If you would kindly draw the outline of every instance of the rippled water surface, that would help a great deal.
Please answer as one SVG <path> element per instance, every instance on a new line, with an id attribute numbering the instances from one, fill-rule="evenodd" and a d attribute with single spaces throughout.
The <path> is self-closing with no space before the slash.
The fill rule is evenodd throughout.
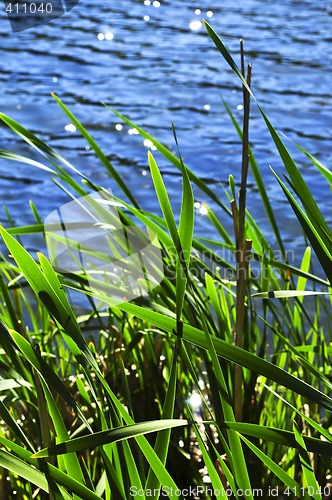
<path id="1" fill-rule="evenodd" d="M 1 111 L 13 117 L 48 141 L 76 166 L 97 182 L 116 189 L 90 150 L 50 95 L 54 91 L 83 122 L 112 161 L 144 207 L 153 210 L 157 205 L 147 168 L 147 148 L 139 136 L 130 134 L 128 126 L 116 126 L 120 121 L 100 103 L 105 102 L 148 130 L 160 140 L 174 148 L 171 121 L 175 124 L 182 154 L 188 165 L 198 174 L 209 180 L 222 197 L 222 186 L 231 171 L 239 180 L 240 150 L 236 134 L 221 103 L 221 95 L 237 117 L 241 118 L 241 94 L 237 80 L 220 56 L 199 21 L 206 17 L 237 58 L 240 37 L 244 37 L 248 58 L 253 62 L 253 87 L 256 95 L 272 121 L 278 128 L 318 157 L 327 166 L 331 166 L 331 76 L 332 60 L 331 5 L 313 0 L 273 0 L 173 1 L 148 2 L 129 0 L 101 3 L 81 0 L 78 6 L 66 15 L 48 24 L 16 34 L 11 33 L 9 23 L 4 13 L 0 16 L 1 36 L 0 53 Z M 54 186 L 47 173 L 26 165 L 0 160 L 0 196 L 16 223 L 27 224 L 34 219 L 28 208 L 28 200 L 33 199 L 43 218 L 67 198 Z M 270 164 L 280 173 L 284 171 L 256 109 L 252 105 L 251 137 L 270 197 L 274 202 L 283 232 L 293 246 L 299 231 L 269 168 Z M 301 154 L 293 151 L 305 176 L 326 213 L 331 209 L 330 191 L 315 170 Z M 176 209 L 180 201 L 181 177 L 161 158 L 160 163 Z M 2 126 L 0 148 L 28 155 L 28 147 Z M 266 222 L 255 188 L 251 183 L 248 196 L 249 206 L 263 228 Z M 197 224 L 198 232 L 204 232 L 204 216 L 200 215 Z M 200 193 L 195 193 L 199 202 L 203 199 Z M 0 221 L 6 220 L 2 211 Z"/>

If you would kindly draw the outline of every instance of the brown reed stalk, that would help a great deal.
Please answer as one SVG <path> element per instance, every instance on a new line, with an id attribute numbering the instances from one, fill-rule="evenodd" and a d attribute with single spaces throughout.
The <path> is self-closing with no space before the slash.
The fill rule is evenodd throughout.
<path id="1" fill-rule="evenodd" d="M 252 241 L 247 239 L 246 240 L 245 227 L 246 197 L 248 170 L 250 158 L 249 155 L 249 128 L 250 106 L 250 95 L 247 89 L 243 85 L 243 106 L 244 110 L 243 125 L 242 154 L 242 158 L 241 181 L 239 193 L 239 207 L 237 208 L 235 199 L 232 203 L 232 208 L 236 246 L 237 291 L 236 292 L 236 322 L 234 339 L 237 346 L 243 348 L 243 335 L 245 323 L 246 311 L 246 293 L 250 256 Z M 236 420 L 241 421 L 242 417 L 243 371 L 241 365 L 235 365 L 234 374 L 234 411 Z M 248 64 L 247 71 L 247 75 L 245 75 L 245 66 L 243 40 L 240 41 L 241 59 L 241 71 L 250 88 L 251 82 L 251 64 Z"/>

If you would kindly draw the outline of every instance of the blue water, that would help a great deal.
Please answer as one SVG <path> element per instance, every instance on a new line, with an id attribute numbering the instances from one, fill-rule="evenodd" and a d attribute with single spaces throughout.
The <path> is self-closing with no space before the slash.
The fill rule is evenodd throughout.
<path id="1" fill-rule="evenodd" d="M 244 37 L 248 58 L 253 64 L 253 89 L 262 106 L 278 129 L 313 153 L 327 166 L 331 166 L 332 103 L 331 99 L 332 35 L 331 4 L 314 0 L 298 0 L 182 1 L 161 1 L 159 6 L 145 5 L 143 1 L 120 0 L 102 5 L 90 0 L 81 0 L 78 6 L 66 15 L 48 24 L 13 35 L 4 11 L 0 18 L 0 80 L 1 86 L 0 109 L 38 134 L 95 181 L 119 192 L 78 133 L 71 129 L 69 120 L 49 94 L 54 91 L 78 117 L 96 139 L 144 208 L 152 210 L 158 206 L 147 170 L 147 148 L 139 136 L 129 134 L 127 125 L 117 131 L 118 119 L 100 103 L 105 102 L 129 117 L 174 150 L 171 122 L 175 124 L 183 158 L 194 171 L 210 181 L 213 188 L 223 197 L 223 185 L 231 172 L 239 181 L 240 163 L 240 149 L 237 136 L 221 103 L 221 96 L 225 99 L 237 118 L 241 118 L 241 94 L 237 78 L 228 68 L 202 27 L 193 30 L 191 23 L 206 17 L 234 55 L 238 58 L 239 38 Z M 28 224 L 34 220 L 27 205 L 32 198 L 43 218 L 67 199 L 65 194 L 55 187 L 47 173 L 26 165 L 0 160 L 0 196 L 16 224 Z M 252 109 L 251 138 L 269 195 L 276 209 L 282 232 L 291 247 L 298 246 L 300 230 L 268 165 L 281 174 L 284 170 L 257 110 L 253 104 Z M 301 169 L 325 213 L 330 217 L 331 199 L 329 187 L 305 157 L 292 148 Z M 180 201 L 181 179 L 178 172 L 157 155 L 177 211 Z M 1 126 L 0 148 L 26 155 L 31 154 L 29 149 L 20 139 Z M 269 231 L 254 185 L 250 184 L 248 195 L 249 207 L 261 226 Z M 206 235 L 205 216 L 197 214 L 197 232 Z M 196 192 L 197 202 L 205 198 Z M 2 210 L 0 221 L 5 222 L 6 218 Z"/>

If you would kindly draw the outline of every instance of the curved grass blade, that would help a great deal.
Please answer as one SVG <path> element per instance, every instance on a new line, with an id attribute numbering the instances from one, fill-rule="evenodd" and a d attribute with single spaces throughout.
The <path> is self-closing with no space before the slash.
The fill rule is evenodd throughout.
<path id="1" fill-rule="evenodd" d="M 317 225 L 316 221 L 309 218 L 303 211 L 289 190 L 274 171 L 273 173 L 276 177 L 288 200 L 295 214 L 301 225 L 313 248 L 328 279 L 332 284 L 332 269 L 331 265 L 332 257 L 331 253 L 325 244 L 326 239 L 322 240 L 321 236 L 322 232 L 322 228 Z M 324 232 L 324 236 L 328 234 Z M 328 242 L 332 243 L 332 239 Z"/>
<path id="2" fill-rule="evenodd" d="M 131 202 L 137 208 L 139 208 L 139 205 L 121 177 L 106 156 L 102 151 L 93 138 L 86 129 L 76 117 L 54 93 L 51 94 L 55 100 L 70 119 L 77 129 L 88 143 L 94 151 L 96 155 L 118 185 Z"/>
<path id="3" fill-rule="evenodd" d="M 320 277 L 308 272 L 304 272 L 303 270 L 293 266 L 287 262 L 287 263 L 278 260 L 272 257 L 266 256 L 264 255 L 265 262 L 271 266 L 281 270 L 304 278 L 313 282 L 319 283 L 320 285 L 329 286 L 330 284 L 328 281 L 321 278 Z M 261 263 L 263 256 L 253 252 L 252 256 L 254 260 L 255 260 Z"/>
<path id="4" fill-rule="evenodd" d="M 270 470 L 280 479 L 281 483 L 291 489 L 292 492 L 298 492 L 299 498 L 306 500 L 310 500 L 312 498 L 306 493 L 308 492 L 303 492 L 303 488 L 301 487 L 299 483 L 292 478 L 277 464 L 269 457 L 257 447 L 246 438 L 240 434 L 240 437 L 264 464 L 268 470 Z"/>
<path id="5" fill-rule="evenodd" d="M 221 427 L 225 427 L 237 431 L 242 434 L 252 437 L 276 443 L 280 445 L 294 448 L 298 448 L 299 446 L 293 432 L 282 429 L 269 427 L 262 425 L 239 422 L 232 422 L 226 421 L 218 424 Z M 308 451 L 332 457 L 332 447 L 330 443 L 322 441 L 323 440 L 307 436 L 303 436 L 306 448 Z"/>
<path id="6" fill-rule="evenodd" d="M 62 326 L 70 336 L 81 351 L 90 359 L 91 355 L 74 315 L 67 300 L 63 302 L 46 277 L 42 272 L 34 260 L 26 250 L 2 227 L 0 227 L 0 232 L 4 241 L 31 287 L 54 317 Z M 78 355 L 81 352 L 77 351 Z M 63 299 L 64 293 L 61 298 Z"/>
<path id="7" fill-rule="evenodd" d="M 0 465 L 6 469 L 16 474 L 21 478 L 31 483 L 40 488 L 44 491 L 49 492 L 49 488 L 47 480 L 44 474 L 30 465 L 26 463 L 18 458 L 3 450 L 0 450 Z M 68 493 L 62 490 L 63 497 L 68 500 L 72 498 Z M 59 499 L 59 496 L 55 497 Z"/>
<path id="8" fill-rule="evenodd" d="M 101 500 L 101 497 L 79 482 L 74 478 L 63 472 L 51 464 L 47 463 L 48 474 L 57 484 L 64 487 L 84 500 Z M 32 465 L 34 470 L 40 466 L 40 460 L 31 458 L 31 453 L 17 444 L 7 439 L 0 436 L 0 443 L 12 451 L 18 456 L 20 460 Z M 67 498 L 71 498 L 69 494 Z"/>
<path id="9" fill-rule="evenodd" d="M 59 455 L 72 452 L 76 452 L 110 443 L 114 443 L 123 440 L 149 433 L 176 427 L 188 425 L 189 421 L 182 419 L 167 419 L 155 421 L 145 422 L 137 424 L 128 425 L 105 431 L 97 432 L 91 435 L 76 438 L 42 450 L 32 455 L 32 458 L 43 458 L 55 455 Z"/>
<path id="10" fill-rule="evenodd" d="M 204 20 L 204 24 L 209 35 L 223 57 L 241 81 L 242 84 L 252 97 L 256 103 L 259 110 L 268 128 L 272 138 L 276 146 L 282 160 L 294 186 L 296 186 L 298 193 L 300 193 L 302 203 L 304 204 L 308 213 L 327 234 L 330 234 L 330 231 L 325 220 L 318 207 L 311 193 L 294 161 L 280 137 L 268 118 L 264 111 L 263 111 L 242 74 L 228 50 L 211 26 Z"/>
<path id="11" fill-rule="evenodd" d="M 52 174 L 56 174 L 56 171 L 39 162 L 36 161 L 29 158 L 0 149 L 0 158 L 11 160 L 19 162 L 36 167 L 45 171 Z"/>
<path id="12" fill-rule="evenodd" d="M 63 173 L 66 177 L 70 179 L 70 176 L 60 167 L 58 165 L 55 161 L 59 162 L 76 173 L 82 177 L 84 177 L 79 171 L 58 153 L 54 150 L 47 144 L 41 140 L 30 131 L 14 120 L 10 117 L 0 112 L 0 119 L 19 136 L 33 148 L 39 152 L 42 156 L 48 160 L 59 173 Z M 28 160 L 29 163 L 40 168 L 40 164 L 31 163 L 29 159 Z M 12 159 L 7 157 L 8 154 L 5 150 L 5 158 Z M 20 156 L 22 161 L 24 157 Z"/>
<path id="13" fill-rule="evenodd" d="M 271 393 L 279 399 L 286 404 L 303 419 L 311 426 L 313 427 L 318 434 L 323 436 L 326 440 L 327 441 L 332 444 L 332 434 L 326 429 L 321 425 L 316 422 L 311 418 L 304 413 L 299 410 L 286 400 L 279 394 L 270 387 L 265 384 L 263 384 Z"/>
<path id="14" fill-rule="evenodd" d="M 309 210 L 307 209 L 305 201 L 301 193 L 291 181 L 288 177 L 284 175 L 287 182 L 299 198 L 301 202 L 306 213 L 308 219 L 311 223 L 314 229 L 319 236 L 325 246 L 330 254 L 332 256 L 332 235 L 329 229 L 327 229 L 321 225 L 319 221 L 315 217 L 315 215 L 311 214 Z"/>
<path id="15" fill-rule="evenodd" d="M 328 182 L 330 186 L 331 188 L 332 186 L 332 172 L 326 167 L 313 155 L 307 151 L 298 144 L 296 142 L 292 141 L 292 142 L 299 150 L 305 154 L 318 169 Z"/>
<path id="16" fill-rule="evenodd" d="M 222 357 L 256 372 L 313 401 L 327 409 L 332 410 L 332 399 L 318 390 L 275 365 L 247 351 L 213 336 L 212 340 L 218 356 Z M 109 304 L 111 307 L 116 305 L 120 310 L 127 312 L 156 326 L 170 333 L 175 334 L 176 320 L 151 310 L 149 310 L 131 303 L 115 304 L 112 298 L 104 297 L 104 302 Z M 183 323 L 182 338 L 208 351 L 208 346 L 204 332 L 201 330 L 188 324 Z M 84 290 L 85 294 L 92 295 L 89 291 Z M 76 290 L 83 291 L 78 288 L 70 287 Z"/>
<path id="17" fill-rule="evenodd" d="M 12 227 L 7 229 L 7 232 L 12 235 L 22 235 L 39 233 L 43 233 L 44 231 L 44 224 L 34 224 L 36 225 L 24 226 L 18 226 Z"/>

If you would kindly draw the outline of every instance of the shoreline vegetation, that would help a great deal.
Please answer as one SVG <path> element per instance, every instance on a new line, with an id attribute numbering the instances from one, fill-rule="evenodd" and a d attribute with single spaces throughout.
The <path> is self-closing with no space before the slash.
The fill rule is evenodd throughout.
<path id="1" fill-rule="evenodd" d="M 173 127 L 177 155 L 117 111 L 109 110 L 138 133 L 182 175 L 182 202 L 179 216 L 175 215 L 156 159 L 150 151 L 147 160 L 162 216 L 144 211 L 91 135 L 58 97 L 53 97 L 76 127 L 124 195 L 124 200 L 105 190 L 23 126 L 2 113 L 0 120 L 40 154 L 40 162 L 1 149 L 0 157 L 49 171 L 55 183 L 87 218 L 68 222 L 73 225 L 84 224 L 107 235 L 103 244 L 73 239 L 65 220 L 45 226 L 33 201 L 29 204 L 36 222 L 33 226 L 15 227 L 8 216 L 8 228 L 0 227 L 5 251 L 0 257 L 0 499 L 63 498 L 67 499 L 192 498 L 217 499 L 238 498 L 277 498 L 326 499 L 331 497 L 332 418 L 331 331 L 332 234 L 299 170 L 281 138 L 258 103 L 251 88 L 251 65 L 246 66 L 242 42 L 240 69 L 210 24 L 205 23 L 208 34 L 226 63 L 230 66 L 243 86 L 243 124 L 238 124 L 225 102 L 224 107 L 242 142 L 241 178 L 235 180 L 231 174 L 223 200 L 183 162 Z M 257 105 L 285 168 L 285 176 L 272 171 L 289 204 L 284 209 L 294 213 L 303 230 L 306 247 L 300 266 L 296 266 L 287 251 L 250 142 L 250 106 Z M 275 250 L 246 208 L 247 170 L 251 169 L 262 205 L 278 246 Z M 207 201 L 204 205 L 207 228 L 219 238 L 195 237 L 195 192 L 199 190 L 233 222 L 234 233 L 230 234 Z M 24 247 L 24 238 L 30 234 L 51 235 L 54 254 L 50 260 L 40 253 L 36 261 Z M 332 173 L 313 156 L 298 146 L 321 175 L 322 189 L 331 189 Z M 86 313 L 77 316 L 70 294 L 84 296 Z M 56 262 L 65 251 L 75 265 L 67 269 Z M 111 257 L 125 273 L 117 279 L 118 269 L 107 267 Z M 321 267 L 317 276 L 310 260 L 313 251 Z M 142 260 L 134 261 L 132 243 Z M 153 253 L 143 253 L 151 242 Z M 142 263 L 143 275 L 136 274 Z"/>

